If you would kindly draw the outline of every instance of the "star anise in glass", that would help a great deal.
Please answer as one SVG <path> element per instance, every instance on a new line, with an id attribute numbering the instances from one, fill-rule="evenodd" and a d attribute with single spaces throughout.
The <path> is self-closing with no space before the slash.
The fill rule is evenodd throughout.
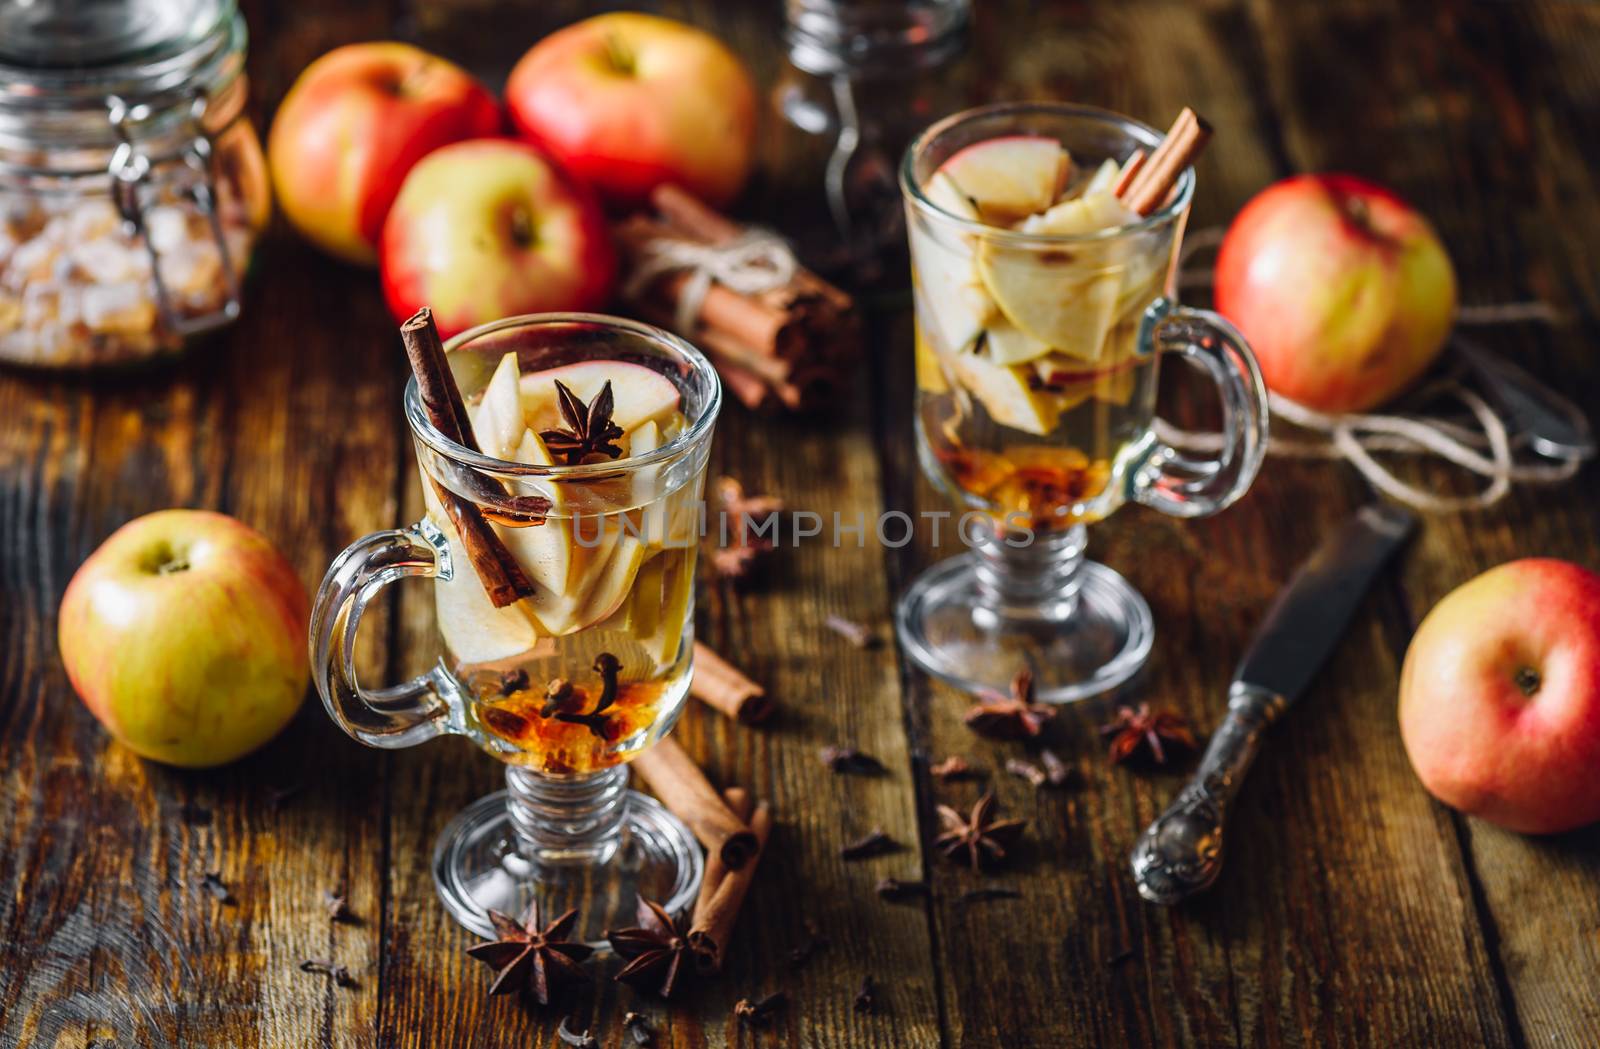
<path id="1" fill-rule="evenodd" d="M 974 804 L 968 818 L 946 805 L 938 805 L 937 810 L 943 829 L 933 842 L 949 858 L 958 862 L 965 860 L 975 872 L 987 863 L 1004 860 L 1008 849 L 1015 844 L 1026 823 L 1021 819 L 997 819 L 997 802 L 993 793 L 986 793 Z"/>
<path id="2" fill-rule="evenodd" d="M 693 957 L 687 941 L 687 917 L 675 921 L 659 904 L 639 896 L 636 911 L 637 927 L 607 932 L 606 936 L 614 951 L 628 962 L 614 978 L 643 990 L 653 991 L 664 998 L 670 998 L 677 989 L 680 974 L 692 968 Z"/>
<path id="3" fill-rule="evenodd" d="M 1022 669 L 1013 678 L 1010 697 L 986 696 L 963 716 L 965 724 L 980 735 L 1004 739 L 1036 739 L 1055 713 L 1055 708 L 1034 702 L 1033 678 L 1030 670 Z"/>
<path id="4" fill-rule="evenodd" d="M 578 465 L 593 455 L 603 455 L 610 459 L 617 459 L 623 450 L 614 442 L 624 434 L 623 429 L 612 421 L 614 398 L 611 381 L 607 380 L 599 393 L 586 405 L 561 380 L 555 380 L 560 413 L 566 425 L 566 429 L 550 429 L 541 431 L 540 436 L 552 456 L 565 459 L 565 465 Z"/>
<path id="5" fill-rule="evenodd" d="M 1187 721 L 1181 714 L 1170 711 L 1151 712 L 1148 704 L 1140 704 L 1138 708 L 1119 707 L 1113 720 L 1100 728 L 1101 735 L 1110 737 L 1109 760 L 1113 765 L 1127 760 L 1142 748 L 1147 748 L 1150 755 L 1157 764 L 1165 764 L 1167 760 L 1167 748 L 1174 745 L 1192 751 L 1197 744 Z"/>
<path id="6" fill-rule="evenodd" d="M 492 909 L 487 912 L 499 939 L 469 947 L 467 953 L 497 970 L 497 976 L 489 991 L 491 995 L 511 993 L 524 986 L 528 987 L 540 1004 L 548 1004 L 553 994 L 565 986 L 586 981 L 587 977 L 580 963 L 593 952 L 587 945 L 567 941 L 577 920 L 577 910 L 569 910 L 547 925 L 541 925 L 538 902 L 533 900 L 518 920 Z"/>

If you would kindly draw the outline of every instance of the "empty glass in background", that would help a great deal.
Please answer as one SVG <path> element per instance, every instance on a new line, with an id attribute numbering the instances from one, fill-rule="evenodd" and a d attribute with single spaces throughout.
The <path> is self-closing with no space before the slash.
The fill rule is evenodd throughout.
<path id="1" fill-rule="evenodd" d="M 1176 259 L 1194 188 L 1194 170 L 1184 172 L 1166 204 L 1140 220 L 1074 234 L 1029 233 L 985 222 L 929 186 L 942 164 L 968 146 L 1010 136 L 1044 136 L 1065 146 L 1082 180 L 1108 159 L 1121 163 L 1138 150 L 1154 151 L 1160 133 L 1131 119 L 1088 107 L 1035 103 L 990 106 L 951 116 L 925 131 L 908 150 L 899 176 L 907 214 L 916 310 L 917 439 L 922 469 L 960 508 L 989 523 L 969 534 L 973 550 L 936 565 L 914 581 L 897 609 L 897 629 L 906 652 L 922 669 L 966 690 L 1002 690 L 1020 667 L 1031 667 L 1039 700 L 1070 701 L 1103 692 L 1127 680 L 1147 658 L 1154 637 L 1151 609 L 1121 575 L 1085 557 L 1086 524 L 1102 520 L 1130 499 L 1181 518 L 1213 514 L 1240 498 L 1256 476 L 1265 450 L 1268 408 L 1259 369 L 1242 337 L 1221 316 L 1176 304 Z M 1159 442 L 1153 429 L 1158 365 L 1165 356 L 1179 356 L 1209 375 L 1221 393 L 1224 446 L 1215 461 L 1192 461 Z"/>
<path id="2" fill-rule="evenodd" d="M 445 347 L 481 444 L 486 440 L 483 400 L 505 393 L 504 411 L 521 433 L 532 386 L 552 395 L 548 369 L 602 364 L 606 374 L 628 375 L 654 405 L 676 392 L 677 410 L 641 423 L 623 419 L 630 393 L 615 388 L 618 425 L 629 422 L 625 457 L 579 465 L 540 465 L 473 452 L 441 435 L 426 418 L 414 380 L 406 386 L 405 413 L 413 435 L 428 513 L 416 525 L 359 539 L 334 562 L 318 596 L 312 622 L 313 672 L 329 712 L 349 735 L 374 747 L 407 747 L 441 734 L 463 735 L 506 764 L 507 789 L 470 804 L 439 836 L 433 870 L 442 901 L 463 925 L 489 936 L 488 908 L 517 916 L 535 895 L 548 916 L 579 906 L 578 937 L 598 944 L 605 929 L 632 924 L 636 892 L 678 912 L 692 902 L 702 874 L 701 849 L 687 828 L 653 799 L 627 789 L 627 760 L 665 736 L 680 714 L 690 683 L 699 507 L 721 388 L 713 368 L 698 351 L 673 335 L 636 322 L 592 315 L 552 314 L 506 319 L 460 334 Z M 361 613 L 384 585 L 409 575 L 433 579 L 442 659 L 425 675 L 395 687 L 370 691 L 357 684 L 352 660 Z M 536 594 L 503 609 L 493 607 L 434 488 L 435 482 L 478 507 L 535 585 Z M 513 500 L 544 496 L 552 507 L 540 525 Z"/>

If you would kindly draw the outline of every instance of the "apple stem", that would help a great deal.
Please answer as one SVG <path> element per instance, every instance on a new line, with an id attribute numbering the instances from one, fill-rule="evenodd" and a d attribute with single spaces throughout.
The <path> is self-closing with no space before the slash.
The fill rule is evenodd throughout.
<path id="1" fill-rule="evenodd" d="M 617 72 L 626 75 L 631 75 L 635 72 L 636 66 L 634 55 L 622 41 L 619 35 L 614 33 L 607 36 L 606 41 L 606 50 L 608 61 Z"/>
<path id="2" fill-rule="evenodd" d="M 1513 681 L 1525 697 L 1533 697 L 1538 691 L 1542 683 L 1539 673 L 1528 666 L 1517 667 L 1513 674 Z"/>

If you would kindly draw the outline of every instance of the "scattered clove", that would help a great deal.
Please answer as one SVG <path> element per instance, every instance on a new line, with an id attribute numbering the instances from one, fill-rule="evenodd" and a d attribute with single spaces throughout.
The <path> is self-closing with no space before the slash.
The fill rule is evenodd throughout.
<path id="1" fill-rule="evenodd" d="M 950 755 L 941 761 L 930 766 L 930 774 L 944 781 L 963 779 L 981 779 L 987 777 L 987 771 L 970 765 L 964 757 L 959 755 Z"/>
<path id="2" fill-rule="evenodd" d="M 1000 900 L 1021 898 L 1022 893 L 1015 889 L 1000 887 L 985 887 L 966 891 L 956 899 L 957 905 L 963 905 Z"/>
<path id="3" fill-rule="evenodd" d="M 349 922 L 353 917 L 348 905 L 348 901 L 342 890 L 336 891 L 324 891 L 324 901 L 329 919 L 334 922 Z"/>
<path id="4" fill-rule="evenodd" d="M 201 887 L 220 903 L 225 904 L 232 904 L 234 900 L 228 887 L 221 877 L 219 872 L 206 872 L 201 881 Z"/>
<path id="5" fill-rule="evenodd" d="M 1113 968 L 1125 962 L 1132 960 L 1136 957 L 1134 950 L 1130 948 L 1124 948 L 1113 955 L 1106 960 L 1106 965 Z"/>
<path id="6" fill-rule="evenodd" d="M 898 850 L 900 844 L 880 829 L 875 829 L 864 836 L 843 846 L 840 851 L 841 858 L 851 860 L 864 858 Z"/>
<path id="7" fill-rule="evenodd" d="M 336 964 L 331 961 L 312 959 L 306 959 L 299 963 L 299 969 L 304 972 L 325 975 L 332 979 L 337 986 L 350 988 L 359 986 L 345 966 Z"/>
<path id="8" fill-rule="evenodd" d="M 877 639 L 871 629 L 864 624 L 836 615 L 828 615 L 824 620 L 824 625 L 844 639 L 853 646 L 860 649 L 874 648 Z"/>
<path id="9" fill-rule="evenodd" d="M 1048 781 L 1048 777 L 1045 771 L 1037 765 L 1026 760 L 1013 757 L 1006 760 L 1004 767 L 1006 772 L 1026 780 L 1036 789 L 1045 785 Z"/>
<path id="10" fill-rule="evenodd" d="M 875 890 L 879 897 L 891 901 L 900 901 L 914 897 L 927 895 L 929 889 L 924 881 L 908 881 L 885 876 L 876 883 Z"/>
<path id="11" fill-rule="evenodd" d="M 1043 748 L 1040 752 L 1040 758 L 1050 785 L 1060 787 L 1072 783 L 1075 778 L 1075 770 L 1070 766 L 1050 748 Z"/>
<path id="12" fill-rule="evenodd" d="M 859 1013 L 870 1014 L 876 1012 L 875 994 L 876 986 L 872 976 L 868 974 L 863 976 L 860 986 L 854 997 L 853 1004 L 854 1010 Z"/>
<path id="13" fill-rule="evenodd" d="M 763 1028 L 769 1025 L 774 1014 L 786 1008 L 788 1003 L 787 993 L 781 991 L 777 991 L 753 1002 L 749 999 L 743 997 L 735 1004 L 734 1011 L 735 1017 L 752 1027 Z"/>
<path id="14" fill-rule="evenodd" d="M 822 761 L 835 773 L 862 775 L 882 775 L 888 770 L 875 758 L 854 748 L 833 746 L 824 746 L 820 752 Z"/>
<path id="15" fill-rule="evenodd" d="M 816 952 L 830 945 L 831 941 L 821 933 L 810 919 L 806 919 L 803 924 L 808 938 L 803 943 L 787 952 L 792 967 L 797 969 L 805 965 Z"/>
<path id="16" fill-rule="evenodd" d="M 530 686 L 529 674 L 525 668 L 519 668 L 514 670 L 504 672 L 500 675 L 498 687 L 501 696 L 510 696 L 517 692 L 527 690 Z"/>
<path id="17" fill-rule="evenodd" d="M 557 1030 L 557 1036 L 563 1044 L 574 1047 L 574 1049 L 599 1049 L 599 1043 L 586 1028 L 583 1032 L 573 1032 L 569 1026 L 571 1016 L 563 1018 Z"/>
<path id="18" fill-rule="evenodd" d="M 303 784 L 297 783 L 292 783 L 273 787 L 269 791 L 267 800 L 269 808 L 275 811 L 282 807 L 285 803 L 303 790 Z"/>
<path id="19" fill-rule="evenodd" d="M 647 1047 L 654 1045 L 656 1033 L 647 1016 L 637 1012 L 629 1011 L 623 1016 L 623 1026 L 631 1035 L 633 1042 L 636 1046 Z"/>

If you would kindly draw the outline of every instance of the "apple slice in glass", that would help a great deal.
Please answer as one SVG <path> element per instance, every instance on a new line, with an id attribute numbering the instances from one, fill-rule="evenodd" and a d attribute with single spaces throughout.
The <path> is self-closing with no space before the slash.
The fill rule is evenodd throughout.
<path id="1" fill-rule="evenodd" d="M 976 399 L 981 403 L 995 422 L 1036 435 L 1045 436 L 1056 426 L 1060 413 L 1059 400 L 1047 392 L 1034 390 L 1032 386 L 1033 370 L 1031 365 L 1011 366 L 997 365 L 970 350 L 954 356 L 951 363 L 956 379 Z"/>
<path id="2" fill-rule="evenodd" d="M 612 383 L 614 403 L 612 420 L 626 432 L 633 430 L 647 420 L 660 420 L 679 407 L 679 391 L 670 379 L 645 366 L 619 361 L 597 361 L 580 362 L 530 373 L 520 379 L 522 406 L 528 425 L 537 430 L 566 427 L 560 413 L 555 382 L 559 380 L 587 405 L 599 394 L 607 381 Z"/>
<path id="3" fill-rule="evenodd" d="M 494 663 L 520 655 L 535 647 L 539 640 L 539 633 L 524 611 L 523 601 L 498 609 L 492 604 L 479 581 L 465 550 L 430 484 L 425 481 L 423 491 L 428 515 L 447 539 L 454 576 L 449 580 L 435 579 L 436 614 L 440 631 L 449 650 L 458 662 L 468 664 Z"/>
<path id="4" fill-rule="evenodd" d="M 1019 365 L 1043 357 L 1051 352 L 1051 346 L 1016 327 L 1002 318 L 991 322 L 985 332 L 984 347 L 990 362 L 999 365 Z"/>
<path id="5" fill-rule="evenodd" d="M 914 225 L 910 236 L 910 248 L 915 260 L 913 275 L 922 292 L 917 298 L 919 308 L 923 310 L 925 326 L 931 326 L 940 347 L 951 353 L 969 344 L 994 313 L 994 305 L 976 272 L 973 238 L 939 228 L 924 230 Z M 928 184 L 928 197 L 943 210 L 968 220 L 979 221 L 976 209 L 946 176 L 936 173 Z"/>
<path id="6" fill-rule="evenodd" d="M 963 148 L 943 163 L 936 173 L 947 177 L 963 195 L 975 204 L 985 221 L 1006 225 L 1047 209 L 1065 187 L 1071 175 L 1071 157 L 1055 139 L 1042 136 L 1014 135 L 985 140 Z"/>
<path id="7" fill-rule="evenodd" d="M 1084 361 L 1096 361 L 1113 320 L 1121 287 L 1120 250 L 1115 244 L 1087 242 L 1067 254 L 986 241 L 979 249 L 978 272 L 1002 312 L 1019 329 L 1056 350 Z M 1081 235 L 1122 224 L 1131 213 L 1106 193 L 1063 202 L 1024 223 L 1021 232 L 1044 235 Z"/>

